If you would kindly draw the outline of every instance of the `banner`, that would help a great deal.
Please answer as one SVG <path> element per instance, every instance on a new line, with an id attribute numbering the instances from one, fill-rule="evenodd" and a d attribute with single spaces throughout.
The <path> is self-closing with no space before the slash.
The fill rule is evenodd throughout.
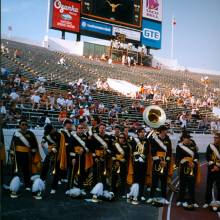
<path id="1" fill-rule="evenodd" d="M 143 15 L 142 13 L 143 18 L 148 18 L 153 20 L 162 21 L 162 0 L 143 0 Z"/>
<path id="2" fill-rule="evenodd" d="M 105 35 L 112 35 L 112 26 L 104 23 L 94 21 L 81 18 L 83 19 L 81 19 L 81 23 L 80 27 L 82 31 L 83 30 L 99 33 Z"/>
<path id="3" fill-rule="evenodd" d="M 112 35 L 115 36 L 116 36 L 116 33 L 118 33 L 126 35 L 126 38 L 131 40 L 140 41 L 141 33 L 137 31 L 127 29 L 115 26 L 113 26 Z"/>
<path id="4" fill-rule="evenodd" d="M 50 9 L 51 14 L 50 19 L 51 17 L 50 24 L 51 28 L 69 31 L 70 32 L 79 32 L 80 18 L 80 3 L 64 0 L 52 0 L 51 11 Z"/>
<path id="5" fill-rule="evenodd" d="M 156 49 L 160 49 L 161 47 L 162 28 L 162 27 L 161 23 L 155 22 L 148 20 L 143 20 L 142 23 L 142 30 L 141 43 L 146 46 Z"/>

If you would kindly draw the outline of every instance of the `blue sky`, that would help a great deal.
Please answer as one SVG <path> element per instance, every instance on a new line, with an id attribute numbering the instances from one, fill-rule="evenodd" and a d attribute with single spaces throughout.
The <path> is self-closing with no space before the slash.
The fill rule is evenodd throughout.
<path id="1" fill-rule="evenodd" d="M 152 53 L 160 57 L 166 58 L 170 58 L 171 34 L 171 25 L 172 15 L 175 15 L 176 23 L 174 34 L 174 58 L 177 58 L 180 65 L 205 69 L 211 69 L 220 71 L 220 0 L 164 0 L 163 9 L 163 22 L 162 45 L 162 49 Z M 42 41 L 46 31 L 47 0 L 1 0 L 1 33 L 7 34 L 9 25 L 13 27 L 12 36 L 27 38 L 38 42 Z M 54 37 L 60 37 L 61 33 L 59 31 L 51 30 L 49 32 L 49 36 Z M 75 39 L 75 34 L 66 34 L 67 39 Z"/>

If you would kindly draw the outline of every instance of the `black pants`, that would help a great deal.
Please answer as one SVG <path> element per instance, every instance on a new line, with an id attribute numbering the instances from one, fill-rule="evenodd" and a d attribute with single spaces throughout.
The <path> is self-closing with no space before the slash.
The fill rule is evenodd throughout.
<path id="1" fill-rule="evenodd" d="M 104 186 L 104 189 L 108 188 L 107 187 L 106 179 L 106 175 L 104 175 L 105 168 L 107 172 L 107 162 L 106 158 L 102 158 L 96 157 L 95 159 L 94 157 L 93 174 L 93 186 L 95 186 L 98 182 L 102 182 Z"/>
<path id="2" fill-rule="evenodd" d="M 208 170 L 207 179 L 206 194 L 205 199 L 205 203 L 210 204 L 212 200 L 212 189 L 214 185 L 215 182 L 216 184 L 217 192 L 217 196 L 216 200 L 220 201 L 220 172 L 211 172 L 210 169 Z"/>
<path id="3" fill-rule="evenodd" d="M 167 183 L 167 178 L 168 174 L 167 169 L 164 169 L 164 173 L 162 175 L 160 172 L 153 170 L 152 173 L 152 182 L 150 196 L 152 198 L 154 197 L 156 189 L 157 188 L 159 184 L 159 179 L 161 183 L 161 193 L 162 197 L 166 199 Z"/>
<path id="4" fill-rule="evenodd" d="M 180 186 L 179 187 L 179 192 L 178 201 L 181 202 L 185 202 L 186 200 L 186 191 L 188 188 L 188 201 L 187 199 L 188 204 L 194 204 L 195 202 L 195 176 L 192 176 L 184 174 L 185 173 L 180 173 L 180 177 L 179 182 Z"/>
<path id="5" fill-rule="evenodd" d="M 127 185 L 126 181 L 127 177 L 127 162 L 124 162 L 116 161 L 113 163 L 112 176 L 112 192 L 113 190 L 114 194 L 118 194 L 121 195 L 121 196 L 126 194 Z M 118 166 L 114 163 L 117 163 L 118 162 L 120 166 L 120 173 L 117 173 L 118 169 Z"/>
<path id="6" fill-rule="evenodd" d="M 138 183 L 139 185 L 139 198 L 143 196 L 144 192 L 145 182 L 146 176 L 147 166 L 145 162 L 134 162 L 134 183 Z"/>
<path id="7" fill-rule="evenodd" d="M 30 153 L 22 152 L 16 152 L 16 158 L 18 169 L 18 174 L 23 174 L 25 187 L 31 187 L 31 183 L 30 179 L 31 173 L 31 157 Z"/>
<path id="8" fill-rule="evenodd" d="M 84 188 L 84 184 L 86 176 L 85 169 L 85 156 L 84 154 L 80 156 L 78 155 L 76 155 L 76 157 L 70 159 L 69 163 L 68 178 L 68 187 L 69 189 L 75 186 L 79 187 L 80 189 Z M 72 159 L 76 159 L 75 164 L 73 168 Z M 77 176 L 77 185 L 74 185 L 74 180 Z M 79 156 L 80 158 L 80 168 L 79 165 Z M 78 171 L 80 171 L 79 175 L 78 172 Z"/>
<path id="9" fill-rule="evenodd" d="M 41 178 L 44 182 L 45 181 L 50 170 L 51 168 L 53 173 L 54 167 L 55 169 L 55 174 L 53 174 L 53 179 L 51 187 L 52 189 L 56 190 L 58 185 L 58 181 L 60 180 L 61 174 L 62 172 L 60 168 L 60 161 L 56 161 L 55 163 L 55 161 L 51 162 L 51 158 L 50 155 L 47 155 L 43 163 L 43 165 L 41 173 Z"/>

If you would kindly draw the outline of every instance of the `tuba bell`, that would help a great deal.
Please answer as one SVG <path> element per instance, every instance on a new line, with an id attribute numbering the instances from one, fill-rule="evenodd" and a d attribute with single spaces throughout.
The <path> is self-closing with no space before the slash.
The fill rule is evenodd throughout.
<path id="1" fill-rule="evenodd" d="M 165 124 L 166 119 L 166 115 L 163 109 L 160 107 L 156 105 L 151 105 L 146 108 L 145 109 L 143 113 L 143 119 L 144 121 L 149 127 L 154 128 L 159 128 L 160 126 Z"/>

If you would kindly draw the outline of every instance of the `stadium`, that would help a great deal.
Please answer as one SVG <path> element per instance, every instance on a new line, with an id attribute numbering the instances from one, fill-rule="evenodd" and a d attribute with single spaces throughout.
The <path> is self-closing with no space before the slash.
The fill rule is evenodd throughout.
<path id="1" fill-rule="evenodd" d="M 164 17 L 166 18 L 165 1 L 159 0 L 116 0 L 112 1 L 70 0 L 48 0 L 46 23 L 46 34 L 42 30 L 43 39 L 39 44 L 29 39 L 14 36 L 14 27 L 7 24 L 6 32 L 1 38 L 1 73 L 0 106 L 1 126 L 0 163 L 1 183 L 1 219 L 87 219 L 173 219 L 219 219 L 220 213 L 220 72 L 204 70 L 179 65 L 174 56 L 174 34 L 176 22 L 172 14 L 171 35 L 171 57 L 159 58 L 156 54 L 164 50 L 163 37 L 166 33 Z M 75 35 L 74 41 L 67 37 Z M 2 8 L 2 17 L 6 16 Z"/>

